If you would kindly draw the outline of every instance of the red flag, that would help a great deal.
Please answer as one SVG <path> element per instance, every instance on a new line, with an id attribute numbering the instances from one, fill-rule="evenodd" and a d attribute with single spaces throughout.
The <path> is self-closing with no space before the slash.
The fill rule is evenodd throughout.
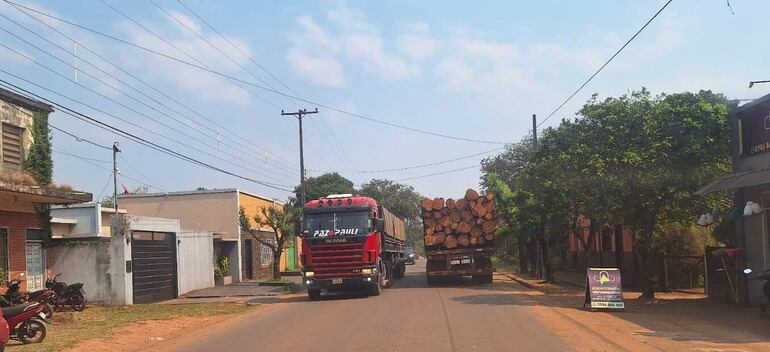
<path id="1" fill-rule="evenodd" d="M 123 194 L 126 195 L 130 195 L 132 194 L 129 190 L 125 185 L 121 184 L 121 185 L 123 188 Z"/>

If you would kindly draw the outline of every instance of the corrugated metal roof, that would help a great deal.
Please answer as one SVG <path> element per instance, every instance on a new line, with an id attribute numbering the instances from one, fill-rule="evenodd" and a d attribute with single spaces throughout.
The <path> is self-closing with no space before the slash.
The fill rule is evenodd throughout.
<path id="1" fill-rule="evenodd" d="M 770 184 L 770 169 L 764 169 L 766 170 L 752 171 L 748 171 L 729 175 L 718 179 L 710 183 L 703 187 L 694 194 L 698 195 L 702 195 L 725 190 L 729 190 L 765 184 Z"/>

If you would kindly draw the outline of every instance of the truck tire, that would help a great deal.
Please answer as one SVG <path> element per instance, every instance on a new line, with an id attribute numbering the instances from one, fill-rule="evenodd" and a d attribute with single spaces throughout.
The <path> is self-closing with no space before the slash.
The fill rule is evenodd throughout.
<path id="1" fill-rule="evenodd" d="M 383 260 L 383 266 L 385 270 L 384 275 L 385 281 L 382 288 L 389 288 L 392 286 L 394 278 L 394 267 L 391 261 L 387 260 Z"/>
<path id="2" fill-rule="evenodd" d="M 473 275 L 472 278 L 475 282 L 482 284 L 491 284 L 493 281 L 493 274 L 485 274 L 481 275 Z"/>
<path id="3" fill-rule="evenodd" d="M 307 290 L 308 296 L 311 300 L 316 300 L 320 299 L 321 295 L 321 290 L 319 289 L 315 290 Z"/>
<path id="4" fill-rule="evenodd" d="M 405 275 L 406 266 L 404 261 L 402 261 L 398 263 L 394 272 L 394 278 L 396 279 L 400 279 L 404 277 Z"/>
<path id="5" fill-rule="evenodd" d="M 381 293 L 381 288 L 379 283 L 378 283 L 369 288 L 369 292 L 368 292 L 370 296 L 379 296 Z"/>

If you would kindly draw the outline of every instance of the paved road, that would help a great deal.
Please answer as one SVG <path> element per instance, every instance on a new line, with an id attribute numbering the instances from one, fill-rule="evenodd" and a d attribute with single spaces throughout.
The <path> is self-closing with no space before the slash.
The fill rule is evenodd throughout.
<path id="1" fill-rule="evenodd" d="M 304 297 L 286 303 L 270 304 L 233 325 L 218 329 L 177 346 L 177 351 L 301 351 L 325 352 L 366 351 L 406 351 L 410 352 L 431 351 L 568 351 L 573 350 L 554 333 L 548 330 L 526 308 L 537 303 L 522 295 L 509 294 L 515 288 L 506 282 L 489 285 L 475 285 L 467 283 L 452 286 L 426 287 L 423 260 L 415 265 L 408 267 L 407 275 L 377 297 L 362 297 L 354 295 L 339 295 L 326 297 L 319 301 L 309 301 Z"/>

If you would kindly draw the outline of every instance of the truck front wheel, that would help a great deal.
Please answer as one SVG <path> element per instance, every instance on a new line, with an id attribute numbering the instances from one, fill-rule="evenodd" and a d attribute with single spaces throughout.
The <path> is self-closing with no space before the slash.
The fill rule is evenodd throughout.
<path id="1" fill-rule="evenodd" d="M 493 282 L 493 274 L 486 274 L 482 275 L 473 275 L 472 279 L 478 283 L 485 284 L 489 284 Z"/>
<path id="2" fill-rule="evenodd" d="M 308 297 L 312 300 L 316 300 L 320 298 L 321 296 L 321 291 L 320 289 L 316 289 L 314 290 L 308 290 Z"/>

